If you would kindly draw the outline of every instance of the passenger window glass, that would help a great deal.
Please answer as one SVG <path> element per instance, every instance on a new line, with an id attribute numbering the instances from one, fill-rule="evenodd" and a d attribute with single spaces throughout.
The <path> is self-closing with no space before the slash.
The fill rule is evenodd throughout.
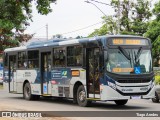
<path id="1" fill-rule="evenodd" d="M 65 48 L 55 48 L 53 54 L 53 66 L 56 67 L 64 67 L 65 65 L 65 59 L 66 57 L 65 52 Z"/>
<path id="2" fill-rule="evenodd" d="M 39 51 L 28 51 L 28 68 L 38 68 L 39 66 Z"/>
<path id="3" fill-rule="evenodd" d="M 26 52 L 18 52 L 18 68 L 27 68 L 27 61 L 26 56 Z"/>
<path id="4" fill-rule="evenodd" d="M 82 59 L 83 61 L 82 48 L 81 46 L 69 46 L 71 47 L 67 47 L 67 66 L 82 66 L 82 61 L 83 63 Z"/>

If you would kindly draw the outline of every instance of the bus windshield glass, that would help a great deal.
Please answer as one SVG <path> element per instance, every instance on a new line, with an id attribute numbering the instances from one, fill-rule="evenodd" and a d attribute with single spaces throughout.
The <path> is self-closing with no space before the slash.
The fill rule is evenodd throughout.
<path id="1" fill-rule="evenodd" d="M 106 68 L 108 72 L 110 72 L 118 74 L 146 74 L 151 72 L 152 70 L 152 62 L 151 53 L 150 49 L 142 49 L 141 47 L 138 49 L 125 49 L 122 47 L 118 47 L 120 48 L 113 49 L 109 49 L 108 52 L 108 57 L 106 61 Z"/>

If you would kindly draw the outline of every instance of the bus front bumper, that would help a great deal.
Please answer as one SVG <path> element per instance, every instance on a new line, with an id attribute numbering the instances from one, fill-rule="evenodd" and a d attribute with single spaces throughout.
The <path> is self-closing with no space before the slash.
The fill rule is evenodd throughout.
<path id="1" fill-rule="evenodd" d="M 125 87 L 112 87 L 105 85 L 104 85 L 99 88 L 101 88 L 100 93 L 100 99 L 105 101 L 106 99 L 106 101 L 115 100 L 133 99 L 149 99 L 154 98 L 155 94 L 155 85 L 146 87 L 138 86 L 140 87 L 130 87 L 130 86 L 123 88 Z M 148 91 L 147 92 L 143 92 L 141 91 L 146 89 L 148 89 Z"/>

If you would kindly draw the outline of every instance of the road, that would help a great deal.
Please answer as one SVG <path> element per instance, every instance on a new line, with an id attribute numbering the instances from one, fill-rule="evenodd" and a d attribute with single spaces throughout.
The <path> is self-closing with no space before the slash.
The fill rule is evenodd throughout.
<path id="1" fill-rule="evenodd" d="M 68 100 L 64 99 L 63 100 L 59 99 L 52 99 L 42 98 L 38 101 L 28 101 L 24 100 L 22 94 L 11 94 L 6 91 L 2 89 L 0 89 L 0 110 L 3 111 L 120 111 L 118 112 L 125 111 L 159 111 L 160 109 L 160 103 L 152 103 L 152 101 L 150 100 L 129 100 L 129 102 L 124 106 L 118 106 L 113 102 L 94 102 L 91 107 L 80 107 L 76 104 L 73 103 L 72 100 Z M 96 116 L 91 118 L 92 114 L 90 117 L 83 118 L 83 119 L 88 120 L 97 120 Z M 110 117 L 110 119 L 108 120 L 116 120 L 114 119 L 120 120 L 119 118 Z M 72 117 L 68 119 L 80 119 L 80 117 L 76 118 L 75 118 Z M 141 120 L 140 116 L 138 119 L 136 118 L 136 120 L 140 120 L 139 119 Z M 135 119 L 135 118 L 130 118 L 130 120 Z M 124 120 L 128 120 L 127 118 L 123 119 Z M 103 119 L 103 117 L 100 118 Z M 158 118 L 159 120 L 159 117 Z"/>

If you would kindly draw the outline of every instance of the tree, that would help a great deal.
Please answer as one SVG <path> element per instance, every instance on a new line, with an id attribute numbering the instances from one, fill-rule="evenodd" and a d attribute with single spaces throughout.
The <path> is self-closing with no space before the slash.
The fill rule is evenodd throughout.
<path id="1" fill-rule="evenodd" d="M 105 35 L 110 33 L 114 33 L 114 32 L 116 28 L 116 24 L 115 20 L 113 20 L 111 16 L 106 16 L 108 17 L 105 16 L 101 18 L 104 20 L 102 27 L 98 28 L 100 29 L 95 29 L 93 33 L 92 31 L 91 35 L 90 33 L 88 37 L 91 37 L 101 35 Z"/>
<path id="2" fill-rule="evenodd" d="M 115 16 L 118 20 L 118 16 L 121 18 L 119 19 L 120 25 L 120 33 L 123 34 L 129 34 L 138 35 L 142 36 L 146 31 L 148 26 L 148 22 L 150 18 L 152 15 L 150 9 L 150 2 L 146 0 L 136 0 L 138 1 L 124 0 L 122 1 L 112 0 L 111 5 L 114 6 L 115 12 L 117 12 L 117 15 Z"/>
<path id="3" fill-rule="evenodd" d="M 150 38 L 152 43 L 152 47 L 153 57 L 155 61 L 154 62 L 154 66 L 158 66 L 158 62 L 160 59 L 160 0 L 159 2 L 155 4 L 153 11 L 154 16 L 155 14 L 155 19 L 149 23 L 149 26 L 146 33 L 145 34 L 146 37 Z"/>
<path id="4" fill-rule="evenodd" d="M 91 33 L 88 37 L 99 36 L 100 35 L 104 35 L 108 33 L 108 30 L 106 24 L 105 24 L 99 29 L 95 29 L 95 31 Z"/>
<path id="5" fill-rule="evenodd" d="M 57 0 L 0 0 L 0 47 L 0 51 L 3 51 L 5 48 L 10 47 L 14 47 L 18 45 L 18 43 L 19 39 L 15 39 L 15 33 L 20 33 L 20 32 L 25 29 L 23 28 L 29 25 L 28 21 L 31 20 L 32 22 L 32 17 L 31 12 L 32 14 L 32 10 L 31 6 L 32 2 L 35 2 L 38 13 L 43 14 L 41 15 L 46 15 L 50 12 L 52 11 L 49 5 Z M 12 31 L 15 30 L 15 32 Z"/>
<path id="6" fill-rule="evenodd" d="M 152 15 L 150 9 L 150 4 L 148 1 L 144 0 L 135 0 L 137 1 L 129 0 L 112 0 L 111 3 L 111 7 L 112 5 L 115 11 L 116 15 L 112 16 L 103 17 L 101 18 L 105 21 L 104 22 L 103 26 L 107 26 L 106 27 L 108 31 L 104 32 L 98 32 L 105 30 L 102 26 L 100 29 L 96 29 L 91 35 L 97 34 L 98 35 L 103 35 L 108 32 L 117 34 L 119 30 L 120 32 L 120 34 L 138 35 L 142 36 L 147 30 L 149 20 Z M 118 24 L 119 22 L 119 26 Z"/>

